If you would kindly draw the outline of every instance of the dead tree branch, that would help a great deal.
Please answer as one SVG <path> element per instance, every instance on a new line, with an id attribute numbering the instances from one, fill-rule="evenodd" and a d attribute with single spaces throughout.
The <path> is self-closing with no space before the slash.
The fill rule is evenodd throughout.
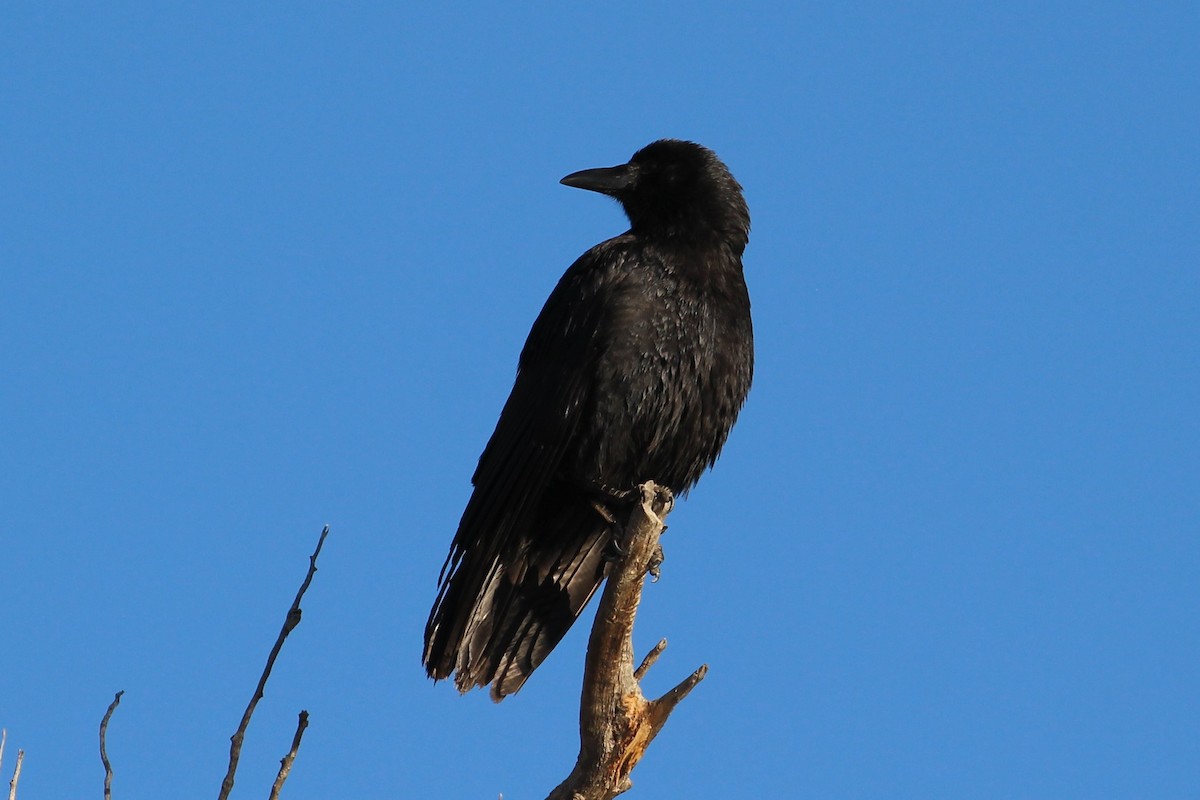
<path id="1" fill-rule="evenodd" d="M 106 750 L 106 732 L 111 717 L 121 700 L 124 690 L 116 692 L 114 699 L 110 704 L 101 722 L 99 730 L 99 742 L 100 754 L 105 771 L 104 788 L 104 800 L 111 800 L 111 788 L 113 772 Z"/>
<path id="2" fill-rule="evenodd" d="M 245 733 L 258 701 L 264 696 L 264 688 L 272 670 L 275 661 L 287 637 L 300 622 L 302 614 L 300 604 L 317 570 L 316 562 L 330 528 L 326 525 L 321 534 L 315 550 L 311 556 L 308 572 L 287 614 L 280 633 L 268 658 L 255 692 L 244 713 L 238 728 L 231 738 L 231 744 L 228 768 L 219 793 L 219 800 L 227 800 L 232 789 Z M 294 741 L 294 746 L 299 747 L 299 732 Z M 307 723 L 307 714 L 303 714 L 304 722 Z"/>
<path id="3" fill-rule="evenodd" d="M 572 773 L 549 795 L 548 800 L 610 800 L 633 786 L 629 775 L 678 703 L 706 676 L 707 664 L 702 666 L 657 700 L 646 700 L 638 682 L 666 647 L 665 639 L 658 644 L 634 671 L 632 630 L 647 572 L 662 558 L 658 539 L 665 528 L 664 519 L 674 502 L 669 491 L 650 482 L 641 487 L 642 497 L 625 522 L 621 545 L 626 553 L 614 563 L 602 595 L 589 640 L 580 710 L 580 753 Z"/>
<path id="4" fill-rule="evenodd" d="M 292 742 L 291 750 L 281 760 L 281 765 L 268 800 L 278 800 L 283 785 L 287 778 L 298 751 L 304 731 L 308 725 L 308 713 L 305 709 L 299 713 L 298 726 Z"/>
<path id="5" fill-rule="evenodd" d="M 21 772 L 24 754 L 24 749 L 18 749 L 17 757 L 13 776 L 10 782 L 9 789 L 9 800 L 16 800 L 18 782 Z"/>

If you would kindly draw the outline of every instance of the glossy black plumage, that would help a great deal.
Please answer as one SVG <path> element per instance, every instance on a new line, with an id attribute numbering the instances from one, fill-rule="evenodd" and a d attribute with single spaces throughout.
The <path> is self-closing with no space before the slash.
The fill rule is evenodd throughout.
<path id="1" fill-rule="evenodd" d="M 740 261 L 749 233 L 749 216 L 739 185 L 712 151 L 690 142 L 663 139 L 642 149 L 626 165 L 574 173 L 562 183 L 608 194 L 621 202 L 630 220 L 630 231 L 591 248 L 565 272 L 534 323 L 520 357 L 516 382 L 472 479 L 474 490 L 455 535 L 425 634 L 424 662 L 429 676 L 440 680 L 453 674 L 459 691 L 490 684 L 496 701 L 517 690 L 567 631 L 603 579 L 612 526 L 596 506 L 608 493 L 626 491 L 650 479 L 683 493 L 715 462 L 749 390 L 754 362 L 750 307 Z"/>

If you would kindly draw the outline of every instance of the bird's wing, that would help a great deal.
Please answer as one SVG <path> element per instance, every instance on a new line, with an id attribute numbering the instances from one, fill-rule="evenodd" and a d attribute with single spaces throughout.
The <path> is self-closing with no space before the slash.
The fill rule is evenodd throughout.
<path id="1" fill-rule="evenodd" d="M 432 677 L 446 677 L 463 659 L 458 651 L 492 626 L 488 599 L 503 578 L 506 584 L 520 584 L 530 563 L 526 550 L 548 486 L 561 475 L 561 469 L 593 389 L 595 360 L 603 345 L 596 333 L 602 329 L 614 253 L 606 252 L 608 242 L 586 253 L 565 273 L 536 319 L 521 355 L 515 384 L 472 478 L 475 489 L 460 522 L 442 574 L 440 590 L 426 630 L 425 662 Z"/>
<path id="2" fill-rule="evenodd" d="M 456 535 L 451 556 L 470 547 L 499 552 L 512 549 L 511 533 L 534 512 L 537 500 L 559 470 L 593 388 L 595 359 L 601 345 L 596 336 L 605 309 L 603 277 L 596 268 L 592 250 L 570 268 L 551 294 L 535 322 L 521 354 L 515 383 L 471 480 L 475 488 Z"/>

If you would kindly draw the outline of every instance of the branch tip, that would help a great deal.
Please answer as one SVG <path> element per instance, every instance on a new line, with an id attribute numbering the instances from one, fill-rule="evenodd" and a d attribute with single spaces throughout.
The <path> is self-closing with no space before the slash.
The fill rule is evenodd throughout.
<path id="1" fill-rule="evenodd" d="M 295 760 L 303 734 L 308 725 L 309 713 L 305 710 L 300 710 L 298 718 L 298 723 L 289 752 L 280 760 L 280 766 L 268 800 L 278 800 L 280 793 Z"/>
<path id="2" fill-rule="evenodd" d="M 706 677 L 708 670 L 708 664 L 703 664 L 690 675 L 658 699 L 654 701 L 654 705 L 663 709 L 667 715 Z"/>
<path id="3" fill-rule="evenodd" d="M 106 736 L 108 724 L 125 691 L 120 689 L 115 695 L 102 719 L 99 730 L 99 744 L 100 754 L 105 772 L 103 792 L 105 800 L 111 800 L 111 787 L 113 776 L 113 771 L 106 750 Z"/>
<path id="4" fill-rule="evenodd" d="M 639 666 L 634 672 L 634 679 L 640 682 L 647 672 L 654 664 L 665 650 L 667 646 L 667 639 L 663 638 L 646 655 Z"/>

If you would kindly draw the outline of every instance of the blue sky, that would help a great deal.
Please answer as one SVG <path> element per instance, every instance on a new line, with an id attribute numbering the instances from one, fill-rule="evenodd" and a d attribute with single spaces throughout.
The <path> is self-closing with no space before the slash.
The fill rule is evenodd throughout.
<path id="1" fill-rule="evenodd" d="M 559 275 L 587 247 L 625 229 L 616 204 L 557 184 L 568 171 L 617 163 L 660 136 L 696 139 L 718 151 L 744 185 L 755 225 L 745 260 L 758 337 L 756 386 L 718 466 L 672 515 L 663 579 L 649 590 L 638 622 L 639 649 L 671 639 L 647 686 L 660 692 L 704 661 L 712 668 L 635 771 L 632 797 L 1013 798 L 1193 798 L 1200 794 L 1200 53 L 1195 3 L 637 4 L 455 4 L 411 10 L 399 4 L 74 4 L 6 2 L 0 10 L 0 497 L 0 725 L 8 729 L 5 781 L 17 747 L 26 749 L 21 798 L 100 795 L 96 725 L 116 689 L 127 691 L 108 733 L 117 797 L 207 797 L 217 792 L 234 729 L 324 522 L 333 526 L 315 582 L 249 732 L 235 796 L 265 795 L 302 707 L 312 715 L 285 797 L 544 797 L 575 760 L 578 686 L 587 625 L 578 626 L 520 694 L 500 705 L 427 682 L 420 667 L 421 632 L 476 459 L 507 394 L 524 334 Z"/>

